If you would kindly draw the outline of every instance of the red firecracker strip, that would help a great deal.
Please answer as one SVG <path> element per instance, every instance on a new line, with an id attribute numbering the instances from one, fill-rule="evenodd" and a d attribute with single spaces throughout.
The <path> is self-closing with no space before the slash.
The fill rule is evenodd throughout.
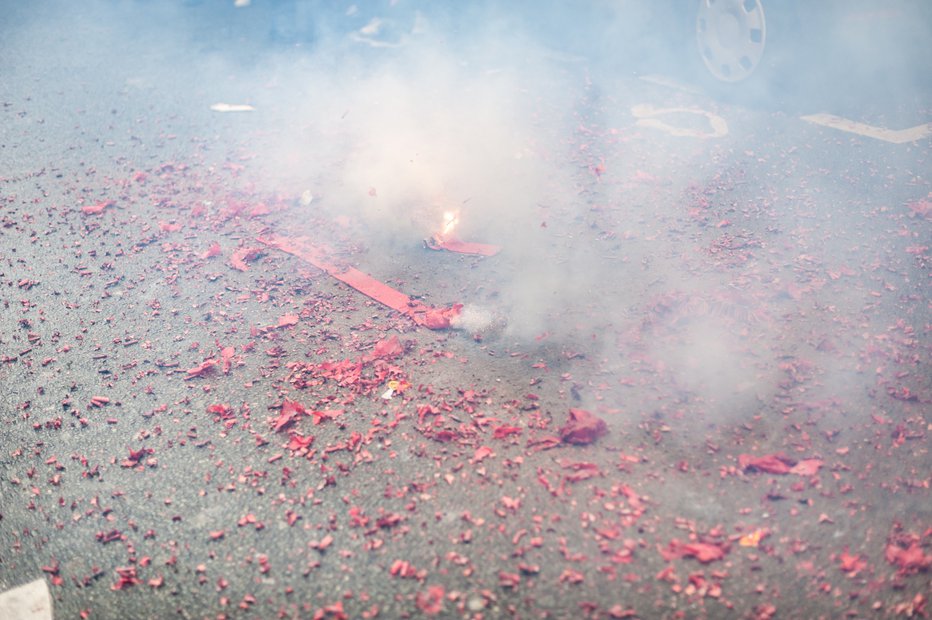
<path id="1" fill-rule="evenodd" d="M 492 256 L 498 253 L 501 249 L 499 246 L 487 244 L 470 242 L 466 242 L 453 238 L 444 238 L 432 237 L 424 241 L 426 245 L 430 250 L 444 250 L 457 253 L 478 255 L 485 256 Z"/>
<path id="2" fill-rule="evenodd" d="M 329 261 L 323 247 L 311 243 L 307 237 L 289 237 L 278 235 L 256 239 L 261 243 L 301 258 L 335 278 L 384 305 L 410 317 L 414 322 L 430 329 L 445 329 L 450 327 L 451 320 L 459 315 L 463 304 L 455 304 L 449 308 L 436 308 L 412 299 L 403 293 L 352 267 L 338 265 Z"/>

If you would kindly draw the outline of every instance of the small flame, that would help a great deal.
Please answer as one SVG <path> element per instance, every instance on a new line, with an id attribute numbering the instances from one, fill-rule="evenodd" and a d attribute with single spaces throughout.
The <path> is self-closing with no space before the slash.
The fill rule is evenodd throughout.
<path id="1" fill-rule="evenodd" d="M 453 211 L 446 211 L 443 216 L 443 224 L 440 231 L 437 236 L 440 240 L 447 238 L 455 229 L 459 222 L 458 212 Z"/>

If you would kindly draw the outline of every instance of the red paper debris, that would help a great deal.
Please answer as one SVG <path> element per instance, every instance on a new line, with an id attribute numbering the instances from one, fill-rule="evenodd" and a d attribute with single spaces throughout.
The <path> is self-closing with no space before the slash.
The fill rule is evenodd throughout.
<path id="1" fill-rule="evenodd" d="M 282 430 L 294 422 L 299 416 L 308 415 L 304 406 L 297 402 L 286 399 L 283 402 L 280 414 L 273 421 L 273 431 L 278 432 Z"/>
<path id="2" fill-rule="evenodd" d="M 512 435 L 516 435 L 522 433 L 522 428 L 521 427 L 505 425 L 500 425 L 493 428 L 493 437 L 496 439 L 501 439 Z"/>
<path id="3" fill-rule="evenodd" d="M 314 424 L 317 425 L 326 420 L 335 418 L 344 413 L 344 410 L 314 410 L 308 413 L 314 417 Z"/>
<path id="4" fill-rule="evenodd" d="M 723 559 L 726 553 L 726 549 L 717 544 L 697 542 L 693 543 L 684 543 L 674 538 L 669 544 L 667 549 L 661 549 L 661 555 L 667 560 L 684 557 L 693 557 L 701 563 L 708 563 Z"/>
<path id="5" fill-rule="evenodd" d="M 429 586 L 426 592 L 419 592 L 416 597 L 416 602 L 419 609 L 427 615 L 435 615 L 443 611 L 443 602 L 445 594 L 445 590 L 441 585 Z"/>
<path id="6" fill-rule="evenodd" d="M 444 329 L 449 328 L 453 319 L 459 315 L 462 305 L 456 304 L 450 308 L 434 308 L 412 299 L 403 293 L 352 267 L 335 265 L 326 258 L 327 253 L 322 246 L 318 247 L 310 242 L 306 237 L 287 237 L 275 235 L 257 239 L 259 242 L 296 256 L 304 260 L 369 297 L 409 317 L 417 323 L 430 329 Z"/>
<path id="7" fill-rule="evenodd" d="M 370 356 L 370 360 L 383 359 L 391 359 L 400 355 L 404 352 L 404 348 L 397 336 L 393 336 L 389 338 L 381 340 L 376 343 Z"/>
<path id="8" fill-rule="evenodd" d="M 111 586 L 111 590 L 121 590 L 142 583 L 142 582 L 137 576 L 136 568 L 132 566 L 126 567 L 119 567 L 115 569 L 119 580 Z"/>
<path id="9" fill-rule="evenodd" d="M 885 550 L 885 558 L 890 564 L 899 568 L 901 573 L 907 574 L 913 572 L 927 570 L 932 566 L 932 554 L 925 554 L 918 541 L 914 540 L 904 547 L 894 542 L 888 544 Z"/>
<path id="10" fill-rule="evenodd" d="M 208 373 L 217 365 L 217 361 L 213 359 L 207 359 L 197 366 L 194 367 L 187 370 L 187 375 L 184 380 L 189 380 L 197 377 L 201 377 Z"/>
<path id="11" fill-rule="evenodd" d="M 804 459 L 795 464 L 791 469 L 789 473 L 802 476 L 812 476 L 817 474 L 820 469 L 824 464 L 824 461 L 820 459 Z"/>
<path id="12" fill-rule="evenodd" d="M 221 248 L 218 242 L 213 242 L 208 248 L 201 256 L 204 258 L 211 258 L 220 255 L 221 251 Z"/>
<path id="13" fill-rule="evenodd" d="M 521 579 L 519 573 L 511 573 L 504 571 L 500 571 L 498 575 L 500 586 L 504 588 L 516 588 L 520 583 Z"/>
<path id="14" fill-rule="evenodd" d="M 847 548 L 839 557 L 839 562 L 841 570 L 853 576 L 865 568 L 866 568 L 867 564 L 859 555 L 853 555 L 848 553 Z"/>
<path id="15" fill-rule="evenodd" d="M 777 453 L 758 457 L 746 454 L 739 455 L 738 460 L 740 468 L 745 471 L 758 471 L 768 473 L 781 475 L 791 473 L 792 467 L 796 464 L 795 460 L 791 459 L 782 453 Z"/>
<path id="16" fill-rule="evenodd" d="M 605 422 L 587 410 L 570 408 L 569 413 L 569 418 L 566 424 L 559 429 L 560 439 L 565 443 L 582 445 L 591 443 L 608 432 Z"/>
<path id="17" fill-rule="evenodd" d="M 221 351 L 221 357 L 223 373 L 228 375 L 232 365 L 232 361 L 235 354 L 235 349 L 232 347 L 224 347 Z"/>
<path id="18" fill-rule="evenodd" d="M 82 213 L 89 215 L 97 215 L 102 213 L 105 209 L 114 205 L 114 201 L 108 200 L 95 205 L 90 205 L 82 207 Z"/>
<path id="19" fill-rule="evenodd" d="M 921 199 L 909 204 L 908 206 L 911 212 L 910 217 L 932 218 L 932 199 Z M 931 194 L 929 198 L 932 198 Z"/>
<path id="20" fill-rule="evenodd" d="M 230 262 L 231 266 L 236 269 L 244 272 L 248 270 L 247 261 L 253 261 L 261 256 L 261 249 L 253 247 L 249 247 L 247 248 L 240 248 L 233 252 Z"/>
<path id="21" fill-rule="evenodd" d="M 482 446 L 477 448 L 471 461 L 473 463 L 478 463 L 487 458 L 493 455 L 492 449 L 486 446 Z"/>
<path id="22" fill-rule="evenodd" d="M 278 329 L 293 326 L 299 323 L 299 316 L 294 314 L 285 314 L 279 318 L 277 324 L 267 327 L 266 330 Z"/>

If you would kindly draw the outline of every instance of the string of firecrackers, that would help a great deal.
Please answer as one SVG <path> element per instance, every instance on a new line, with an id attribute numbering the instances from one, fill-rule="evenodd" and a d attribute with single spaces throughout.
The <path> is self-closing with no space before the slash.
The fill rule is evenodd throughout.
<path id="1" fill-rule="evenodd" d="M 434 330 L 448 329 L 453 319 L 461 313 L 462 304 L 455 304 L 448 308 L 433 307 L 412 299 L 407 295 L 352 267 L 333 263 L 329 257 L 331 253 L 325 246 L 312 243 L 306 236 L 288 237 L 280 234 L 257 238 L 258 242 L 300 258 L 338 280 L 380 303 L 407 316 L 418 325 Z"/>

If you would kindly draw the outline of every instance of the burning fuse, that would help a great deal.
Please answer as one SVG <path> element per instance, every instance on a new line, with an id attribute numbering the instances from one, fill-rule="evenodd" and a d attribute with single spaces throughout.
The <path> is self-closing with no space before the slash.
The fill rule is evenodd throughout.
<path id="1" fill-rule="evenodd" d="M 425 241 L 426 248 L 433 250 L 446 250 L 452 252 L 485 256 L 493 256 L 501 250 L 499 246 L 461 241 L 452 235 L 459 222 L 459 214 L 455 211 L 446 211 L 443 216 L 443 220 L 440 230 Z"/>

